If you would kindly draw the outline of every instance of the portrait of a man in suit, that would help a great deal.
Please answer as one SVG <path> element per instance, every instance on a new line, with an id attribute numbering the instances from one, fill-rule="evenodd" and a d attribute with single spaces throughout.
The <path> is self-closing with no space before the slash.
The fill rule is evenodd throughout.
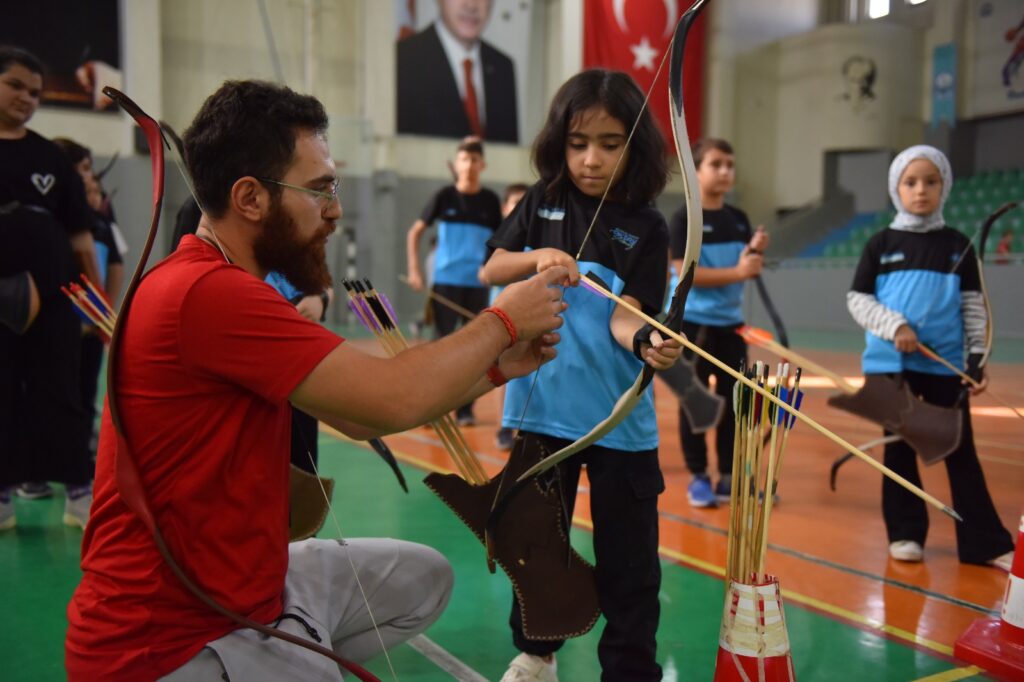
<path id="1" fill-rule="evenodd" d="M 459 138 L 473 134 L 492 142 L 518 143 L 517 101 L 514 64 L 508 56 L 481 39 L 492 10 L 493 0 L 437 0 L 439 18 L 421 31 L 397 43 L 397 133 Z"/>

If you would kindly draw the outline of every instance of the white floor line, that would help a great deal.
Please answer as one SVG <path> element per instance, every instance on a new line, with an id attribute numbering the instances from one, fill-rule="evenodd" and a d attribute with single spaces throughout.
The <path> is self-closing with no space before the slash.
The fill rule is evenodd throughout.
<path id="1" fill-rule="evenodd" d="M 450 653 L 422 634 L 408 640 L 408 645 L 447 673 L 460 682 L 487 682 L 486 678 L 481 675 Z"/>

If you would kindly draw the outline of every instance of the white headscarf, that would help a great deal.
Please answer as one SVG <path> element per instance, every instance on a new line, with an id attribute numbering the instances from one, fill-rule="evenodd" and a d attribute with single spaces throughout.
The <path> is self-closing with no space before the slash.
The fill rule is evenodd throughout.
<path id="1" fill-rule="evenodd" d="M 945 225 L 942 209 L 950 193 L 953 182 L 952 172 L 948 159 L 940 150 L 928 145 L 916 145 L 906 149 L 897 155 L 890 166 L 888 177 L 888 187 L 891 200 L 897 210 L 897 214 L 889 226 L 894 229 L 917 232 L 923 232 L 938 229 Z M 942 187 L 939 205 L 934 212 L 926 216 L 920 216 L 907 212 L 900 199 L 898 187 L 900 179 L 906 168 L 911 162 L 918 159 L 925 159 L 933 163 L 940 173 L 942 181 Z"/>

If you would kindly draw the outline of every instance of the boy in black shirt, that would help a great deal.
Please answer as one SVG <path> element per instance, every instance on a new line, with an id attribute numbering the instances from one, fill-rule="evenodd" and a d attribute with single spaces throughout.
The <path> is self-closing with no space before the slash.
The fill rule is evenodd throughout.
<path id="1" fill-rule="evenodd" d="M 81 403 L 79 372 L 79 323 L 67 300 L 58 294 L 42 304 L 40 315 L 27 333 L 19 336 L 0 328 L 0 411 L 7 442 L 0 452 L 0 529 L 12 527 L 15 522 L 10 486 L 26 480 L 57 480 L 67 484 L 64 523 L 85 527 L 91 503 L 92 462 L 88 450 L 88 422 Z M 4 230 L 0 232 L 0 251 L 9 250 L 20 231 L 38 223 L 42 231 L 58 225 L 68 240 L 64 245 L 53 245 L 59 250 L 69 245 L 81 270 L 99 283 L 94 244 L 82 181 L 56 145 L 25 127 L 38 106 L 42 83 L 42 65 L 33 55 L 17 48 L 0 46 L 0 206 L 17 207 L 4 218 Z M 76 269 L 60 269 L 63 284 L 74 278 Z M 46 254 L 55 261 L 63 256 L 53 249 Z M 14 270 L 26 270 L 23 264 L 13 263 Z"/>
<path id="2" fill-rule="evenodd" d="M 424 278 L 420 267 L 419 244 L 422 234 L 434 221 L 438 221 L 438 234 L 433 273 L 433 290 L 476 314 L 488 304 L 488 289 L 480 279 L 480 272 L 488 253 L 487 242 L 502 222 L 501 207 L 497 194 L 481 186 L 480 175 L 485 168 L 482 144 L 478 138 L 469 137 L 458 147 L 454 165 L 456 183 L 440 190 L 425 207 L 420 218 L 410 228 L 407 238 L 407 263 L 409 284 L 415 291 L 423 290 Z M 460 320 L 459 315 L 447 307 L 431 302 L 437 338 L 448 335 L 455 330 Z M 471 402 L 457 410 L 458 425 L 475 424 Z"/>

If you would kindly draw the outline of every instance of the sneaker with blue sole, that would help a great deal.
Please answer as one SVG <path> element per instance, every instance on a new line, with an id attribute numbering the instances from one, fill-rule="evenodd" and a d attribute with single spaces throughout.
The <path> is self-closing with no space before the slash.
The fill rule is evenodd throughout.
<path id="1" fill-rule="evenodd" d="M 695 475 L 688 487 L 687 494 L 688 501 L 691 506 L 697 508 L 717 507 L 717 500 L 712 487 L 710 479 L 707 475 L 703 474 Z"/>

